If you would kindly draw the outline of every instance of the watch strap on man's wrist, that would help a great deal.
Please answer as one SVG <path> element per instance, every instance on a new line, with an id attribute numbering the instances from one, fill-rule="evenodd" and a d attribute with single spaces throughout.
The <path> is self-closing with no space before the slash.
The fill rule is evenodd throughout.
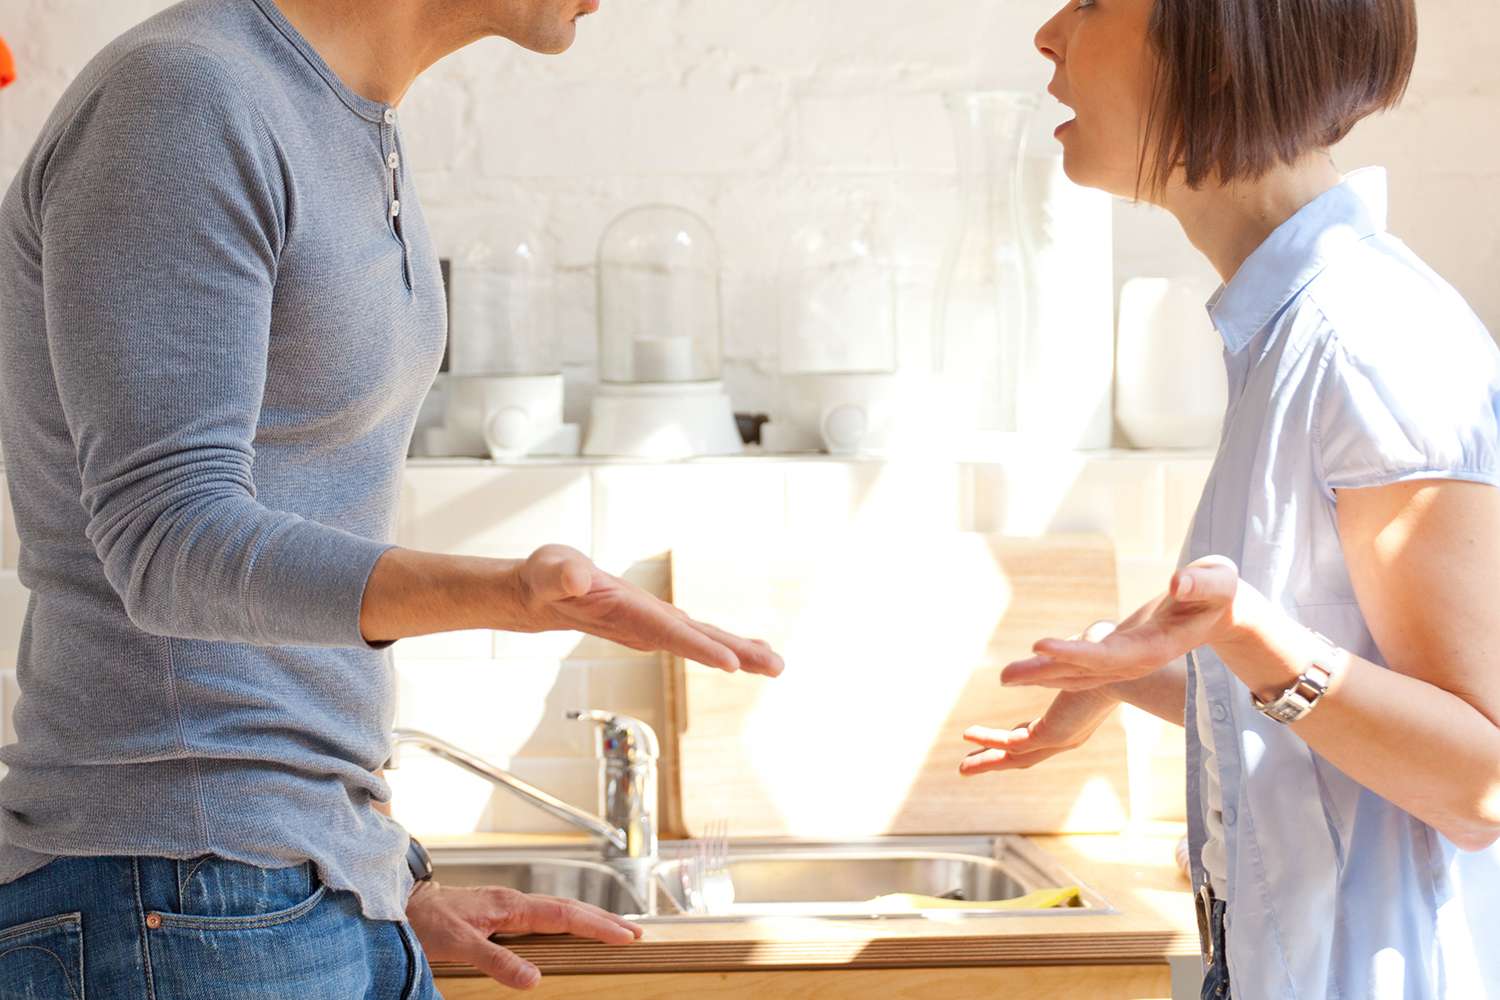
<path id="1" fill-rule="evenodd" d="M 415 883 L 420 883 L 433 880 L 433 865 L 429 854 L 416 838 L 411 837 L 406 854 L 406 861 Z"/>

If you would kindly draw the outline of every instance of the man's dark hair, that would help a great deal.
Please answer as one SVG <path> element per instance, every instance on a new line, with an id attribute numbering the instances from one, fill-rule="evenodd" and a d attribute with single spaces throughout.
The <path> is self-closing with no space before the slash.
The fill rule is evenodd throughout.
<path id="1" fill-rule="evenodd" d="M 1308 152 L 1336 144 L 1363 118 L 1401 102 L 1415 61 L 1418 31 L 1415 0 L 1157 0 L 1149 31 L 1160 64 L 1146 123 L 1140 178 L 1144 191 L 1159 193 L 1177 169 L 1184 170 L 1188 186 L 1258 179 L 1279 163 L 1292 163 Z"/>

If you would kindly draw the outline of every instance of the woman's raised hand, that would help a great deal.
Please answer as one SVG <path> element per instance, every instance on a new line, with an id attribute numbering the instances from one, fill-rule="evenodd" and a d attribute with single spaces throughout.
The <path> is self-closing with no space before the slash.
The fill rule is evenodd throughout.
<path id="1" fill-rule="evenodd" d="M 1118 699 L 1105 689 L 1060 693 L 1043 715 L 1020 727 L 1008 730 L 977 726 L 969 727 L 963 738 L 977 747 L 959 765 L 960 774 L 969 777 L 993 771 L 1024 770 L 1055 756 L 1084 745 L 1118 704 Z M 1084 642 L 1099 642 L 1113 632 L 1117 626 L 1110 622 L 1096 622 L 1075 639 Z"/>
<path id="2" fill-rule="evenodd" d="M 1034 656 L 1008 665 L 1001 673 L 1005 685 L 1049 687 L 1067 691 L 1087 691 L 1143 678 L 1192 650 L 1232 636 L 1238 624 L 1252 617 L 1265 598 L 1240 580 L 1237 566 L 1225 557 L 1211 556 L 1193 563 L 1174 574 L 1167 594 L 1143 607 L 1113 631 L 1095 643 L 1085 639 L 1044 639 L 1033 645 Z"/>

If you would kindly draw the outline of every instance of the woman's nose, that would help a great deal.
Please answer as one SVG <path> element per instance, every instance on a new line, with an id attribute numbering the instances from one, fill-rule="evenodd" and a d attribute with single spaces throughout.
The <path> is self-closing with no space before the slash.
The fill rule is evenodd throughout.
<path id="1" fill-rule="evenodd" d="M 1042 56 L 1055 63 L 1061 63 L 1062 59 L 1063 34 L 1058 28 L 1060 20 L 1066 12 L 1066 8 L 1054 16 L 1040 28 L 1034 39 L 1035 46 Z"/>

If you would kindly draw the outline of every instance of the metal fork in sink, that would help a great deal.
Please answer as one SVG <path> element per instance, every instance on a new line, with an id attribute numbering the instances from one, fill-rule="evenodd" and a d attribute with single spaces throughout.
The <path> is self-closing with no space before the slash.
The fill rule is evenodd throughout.
<path id="1" fill-rule="evenodd" d="M 719 820 L 708 823 L 702 836 L 696 844 L 694 854 L 687 860 L 682 869 L 685 895 L 693 915 L 722 915 L 731 911 L 735 900 L 735 891 L 728 865 L 728 821 Z"/>

